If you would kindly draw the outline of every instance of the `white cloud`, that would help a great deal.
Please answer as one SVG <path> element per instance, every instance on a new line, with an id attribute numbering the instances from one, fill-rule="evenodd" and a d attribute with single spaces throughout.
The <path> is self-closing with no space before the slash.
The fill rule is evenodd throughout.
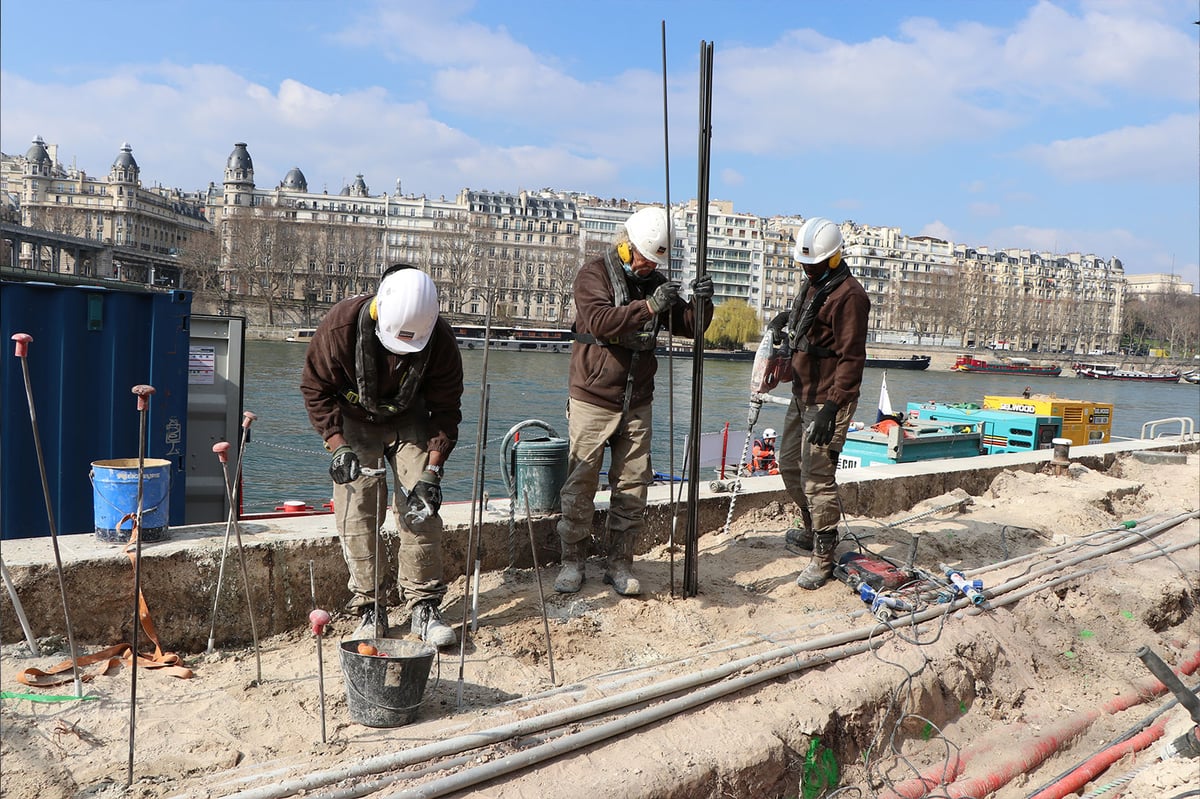
<path id="1" fill-rule="evenodd" d="M 938 219 L 923 226 L 917 235 L 929 236 L 952 242 L 956 240 L 953 232 L 949 227 Z"/>
<path id="2" fill-rule="evenodd" d="M 985 202 L 975 202 L 968 205 L 968 209 L 971 215 L 978 218 L 991 217 L 996 217 L 1001 215 L 1001 209 L 999 205 L 995 203 Z"/>
<path id="3" fill-rule="evenodd" d="M 1117 180 L 1129 180 L 1161 182 L 1194 181 L 1200 172 L 1200 156 L 1197 149 L 1197 134 L 1200 129 L 1200 115 L 1176 114 L 1158 122 L 1142 126 L 1129 126 L 1087 137 L 1062 140 L 1026 148 L 1021 155 L 1062 178 L 1074 181 L 1103 182 Z"/>
<path id="4" fill-rule="evenodd" d="M 745 182 L 745 177 L 738 170 L 730 168 L 725 168 L 720 171 L 720 179 L 722 183 L 728 186 L 742 186 Z"/>

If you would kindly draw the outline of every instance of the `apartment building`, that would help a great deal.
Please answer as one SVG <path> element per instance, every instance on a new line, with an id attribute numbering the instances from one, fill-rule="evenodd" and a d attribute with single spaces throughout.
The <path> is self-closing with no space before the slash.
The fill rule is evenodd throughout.
<path id="1" fill-rule="evenodd" d="M 23 226 L 112 245 L 103 258 L 76 264 L 68 252 L 56 269 L 66 273 L 178 285 L 178 271 L 172 259 L 192 244 L 195 237 L 206 237 L 213 229 L 206 215 L 204 193 L 141 184 L 141 171 L 129 144 L 122 144 L 106 176 L 96 177 L 74 167 L 66 168 L 58 160 L 58 147 L 37 136 L 23 156 L 0 155 L 0 193 L 6 200 L 9 216 Z M 19 255 L 20 266 L 33 269 L 41 254 L 27 243 Z"/>
<path id="2" fill-rule="evenodd" d="M 706 259 L 706 273 L 713 277 L 715 305 L 733 299 L 742 300 L 755 309 L 760 309 L 761 301 L 764 249 L 764 220 L 752 214 L 736 213 L 731 201 L 710 200 L 708 206 Z M 677 235 L 682 238 L 683 281 L 685 285 L 695 277 L 699 253 L 699 214 L 698 201 L 694 199 L 676 208 L 675 216 L 680 223 L 676 225 Z"/>

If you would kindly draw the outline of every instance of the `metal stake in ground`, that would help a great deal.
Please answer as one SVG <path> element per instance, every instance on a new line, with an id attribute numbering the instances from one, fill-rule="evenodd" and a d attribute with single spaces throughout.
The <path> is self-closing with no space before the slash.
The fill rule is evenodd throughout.
<path id="1" fill-rule="evenodd" d="M 323 649 L 322 644 L 324 627 L 330 623 L 332 617 L 329 612 L 317 607 L 316 601 L 314 564 L 311 559 L 309 563 L 310 581 L 310 590 L 313 608 L 309 615 L 310 626 L 316 638 L 321 732 L 321 743 L 327 743 L 324 685 L 323 676 Z"/>
<path id="2" fill-rule="evenodd" d="M 554 669 L 551 638 L 548 626 L 547 613 L 541 575 L 536 552 L 536 544 L 532 522 L 528 493 L 524 493 L 525 512 L 531 548 L 531 557 L 538 586 L 541 612 L 546 641 L 550 677 L 552 685 L 557 685 Z"/>
<path id="3" fill-rule="evenodd" d="M 219 565 L 218 576 L 214 592 L 213 604 L 207 650 L 207 654 L 212 654 L 214 650 L 215 628 L 218 606 L 223 580 L 229 545 L 231 538 L 233 521 L 236 509 L 230 488 L 230 477 L 227 469 L 229 442 L 219 442 L 213 445 L 212 449 L 220 461 L 223 473 L 227 499 L 230 505 L 222 551 Z"/>
<path id="4" fill-rule="evenodd" d="M 387 605 L 381 601 L 380 592 L 380 563 L 383 552 L 382 543 L 383 533 L 382 528 L 383 522 L 381 508 L 387 502 L 388 492 L 386 468 L 382 455 L 378 461 L 378 468 L 361 468 L 362 476 L 378 476 L 382 484 L 382 490 L 377 493 L 374 512 L 373 602 L 374 612 L 374 637 L 378 639 L 387 637 L 388 633 L 387 625 L 383 625 L 381 612 Z"/>
<path id="5" fill-rule="evenodd" d="M 40 649 L 30 626 L 14 584 L 2 558 L 0 558 L 0 574 L 8 592 L 16 614 L 23 631 L 32 654 L 36 657 L 41 655 Z"/>
<path id="6" fill-rule="evenodd" d="M 78 657 L 65 584 L 65 580 L 58 542 L 57 527 L 53 511 L 46 472 L 45 462 L 38 429 L 35 406 L 27 360 L 28 345 L 32 340 L 32 336 L 26 333 L 16 333 L 11 337 L 15 344 L 15 355 L 21 363 L 37 460 L 42 484 L 53 553 L 63 606 L 69 648 L 71 656 L 76 698 L 82 698 L 82 682 L 78 664 Z M 19 607 L 13 591 L 14 608 Z M 36 650 L 36 644 L 31 640 L 31 646 Z"/>
<path id="7" fill-rule="evenodd" d="M 143 486 L 149 398 L 155 390 L 152 386 L 141 384 L 133 387 L 131 392 L 138 397 L 137 404 L 140 419 L 139 428 L 138 472 L 136 499 L 136 515 L 133 523 L 132 536 L 135 548 L 134 569 L 134 599 L 131 662 L 131 687 L 127 787 L 132 786 L 135 743 L 136 721 L 136 704 L 138 648 L 141 596 L 140 586 L 141 574 L 141 539 L 140 535 L 143 511 Z"/>

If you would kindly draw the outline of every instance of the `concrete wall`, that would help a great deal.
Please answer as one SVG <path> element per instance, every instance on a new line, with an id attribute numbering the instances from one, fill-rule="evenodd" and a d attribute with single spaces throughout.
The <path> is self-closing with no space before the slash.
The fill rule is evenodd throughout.
<path id="1" fill-rule="evenodd" d="M 303 628 L 312 605 L 310 584 L 315 586 L 317 604 L 336 613 L 348 598 L 347 575 L 331 515 L 295 516 L 241 521 L 230 537 L 215 625 L 215 640 L 220 646 L 245 645 L 252 639 L 235 533 L 241 534 L 259 638 Z M 141 586 L 164 649 L 177 652 L 203 652 L 213 623 L 213 601 L 227 532 L 224 523 L 173 528 L 164 541 L 142 546 Z M 918 502 L 959 489 L 979 496 L 1003 470 L 1036 471 L 1047 468 L 1051 452 L 1046 451 L 865 468 L 841 476 L 842 502 L 849 516 L 880 517 L 909 509 Z M 133 612 L 134 560 L 124 547 L 98 542 L 92 534 L 59 536 L 65 585 L 75 638 L 80 647 L 92 648 L 130 641 Z M 64 612 L 50 539 L 5 540 L 2 554 L 36 637 L 65 635 Z M 531 524 L 547 591 L 559 550 L 554 517 L 508 519 L 507 507 L 493 503 L 480 522 L 484 571 L 506 569 L 513 552 L 517 568 L 531 566 L 529 540 Z M 1195 437 L 1131 441 L 1072 448 L 1071 459 L 1096 470 L 1106 470 L 1122 453 L 1146 449 L 1198 449 L 1200 443 Z M 743 492 L 737 495 L 734 518 L 774 505 L 781 509 L 781 523 L 790 522 L 799 512 L 784 490 L 780 476 L 743 479 Z M 442 509 L 447 528 L 444 544 L 446 580 L 451 582 L 467 574 L 470 505 L 456 502 Z M 646 526 L 638 543 L 639 553 L 670 539 L 672 512 L 668 486 L 652 486 Z M 732 494 L 712 492 L 707 483 L 700 488 L 696 528 L 703 534 L 723 528 Z M 0 600 L 0 634 L 5 644 L 24 640 L 7 592 Z M 687 518 L 686 502 L 676 525 L 676 559 L 682 574 Z M 595 538 L 602 541 L 606 494 L 597 495 Z"/>

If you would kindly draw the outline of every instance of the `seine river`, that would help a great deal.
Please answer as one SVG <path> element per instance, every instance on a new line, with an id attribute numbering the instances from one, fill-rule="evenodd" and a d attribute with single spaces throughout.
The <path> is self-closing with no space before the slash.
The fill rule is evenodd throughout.
<path id="1" fill-rule="evenodd" d="M 268 512 L 293 499 L 320 508 L 331 496 L 327 454 L 308 422 L 298 387 L 306 344 L 257 340 L 246 341 L 244 409 L 258 414 L 244 458 L 244 512 Z M 1027 384 L 1035 393 L 1054 394 L 1066 398 L 1114 404 L 1113 438 L 1137 438 L 1145 421 L 1181 416 L 1200 417 L 1200 387 L 1184 384 L 1147 384 L 1077 379 L 1068 372 L 1057 378 L 963 374 L 932 368 L 922 371 L 888 370 L 888 393 L 895 411 L 902 411 L 908 402 L 981 403 L 984 395 L 1019 395 Z M 565 401 L 569 354 L 491 351 L 488 357 L 488 382 L 491 386 L 485 454 L 485 484 L 491 496 L 506 497 L 500 464 L 501 444 L 512 427 L 530 419 L 543 422 L 566 439 Z M 668 380 L 667 357 L 661 356 L 655 403 L 654 469 L 680 474 L 690 416 L 692 358 L 673 358 L 674 381 Z M 751 362 L 704 361 L 701 433 L 719 433 L 728 422 L 731 434 L 745 434 Z M 447 501 L 468 500 L 471 492 L 479 418 L 483 352 L 462 351 L 466 380 L 460 443 L 448 462 L 444 486 Z M 874 424 L 883 370 L 866 369 L 857 420 Z M 785 407 L 768 404 L 761 410 L 755 433 L 769 426 L 782 430 Z M 669 469 L 672 415 L 674 419 L 674 469 Z M 775 390 L 776 395 L 788 396 L 786 386 Z M 735 463 L 741 452 L 736 450 L 727 459 Z"/>

